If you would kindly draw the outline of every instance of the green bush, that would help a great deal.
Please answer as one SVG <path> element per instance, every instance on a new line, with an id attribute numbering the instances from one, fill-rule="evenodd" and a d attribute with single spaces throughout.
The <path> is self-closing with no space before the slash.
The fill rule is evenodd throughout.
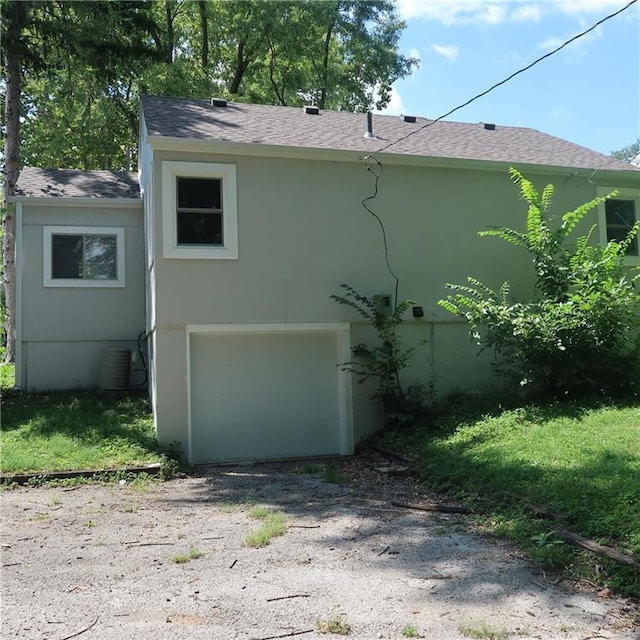
<path id="1" fill-rule="evenodd" d="M 597 390 L 609 393 L 628 390 L 640 372 L 640 298 L 635 285 L 640 278 L 640 270 L 624 268 L 624 257 L 639 228 L 637 223 L 622 242 L 611 241 L 605 246 L 594 244 L 592 238 L 595 226 L 570 245 L 569 237 L 586 214 L 607 198 L 596 198 L 563 215 L 556 229 L 550 223 L 549 211 L 554 190 L 549 184 L 540 196 L 532 184 L 513 167 L 509 173 L 529 206 L 525 233 L 506 228 L 480 232 L 479 236 L 495 236 L 526 250 L 531 255 L 536 279 L 536 292 L 532 299 L 522 302 L 512 301 L 507 281 L 496 292 L 471 276 L 467 285 L 447 284 L 452 293 L 439 305 L 469 322 L 472 335 L 481 347 L 495 349 L 501 373 L 514 376 L 520 383 L 554 394 L 577 393 Z"/>

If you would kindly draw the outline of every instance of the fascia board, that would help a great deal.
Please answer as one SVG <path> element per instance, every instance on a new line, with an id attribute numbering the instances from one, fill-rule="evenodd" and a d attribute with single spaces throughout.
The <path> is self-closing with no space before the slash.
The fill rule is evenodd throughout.
<path id="1" fill-rule="evenodd" d="M 83 207 L 118 208 L 142 208 L 143 203 L 142 198 L 102 198 L 80 197 L 36 196 L 10 196 L 8 202 L 22 203 L 26 205 L 40 205 L 64 207 Z"/>
<path id="2" fill-rule="evenodd" d="M 615 176 L 614 184 L 627 180 L 632 181 L 640 179 L 640 172 L 636 170 L 622 171 L 607 169 L 557 166 L 505 161 L 485 160 L 386 153 L 377 153 L 374 148 L 369 153 L 359 150 L 343 150 L 232 142 L 216 140 L 207 140 L 150 135 L 147 140 L 154 151 L 197 153 L 208 153 L 235 156 L 334 161 L 361 163 L 368 159 L 379 160 L 382 164 L 412 167 L 427 167 L 451 169 L 469 169 L 505 173 L 514 165 L 524 174 L 553 174 L 563 176 L 587 176 L 601 172 L 609 176 Z"/>

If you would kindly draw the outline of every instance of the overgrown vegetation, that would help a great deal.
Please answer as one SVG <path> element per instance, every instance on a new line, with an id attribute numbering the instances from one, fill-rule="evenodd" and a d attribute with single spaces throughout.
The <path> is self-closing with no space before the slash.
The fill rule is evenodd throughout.
<path id="1" fill-rule="evenodd" d="M 12 473 L 111 468 L 160 462 L 175 470 L 177 463 L 169 458 L 156 441 L 148 402 L 145 398 L 136 396 L 120 398 L 98 397 L 92 392 L 63 392 L 36 394 L 27 394 L 11 391 L 4 395 L 2 404 L 1 471 Z"/>
<path id="2" fill-rule="evenodd" d="M 638 400 L 621 403 L 577 401 L 504 406 L 481 397 L 449 397 L 442 404 L 443 408 L 431 424 L 420 429 L 397 431 L 383 435 L 385 445 L 419 454 L 421 472 L 429 488 L 445 493 L 474 506 L 485 529 L 516 542 L 547 569 L 559 571 L 602 585 L 629 596 L 640 597 L 640 574 L 636 568 L 579 550 L 561 539 L 553 530 L 556 523 L 584 537 L 633 555 L 640 562 L 640 405 Z M 531 502 L 559 515 L 557 520 L 542 519 L 525 506 Z"/>
<path id="3" fill-rule="evenodd" d="M 380 296 L 366 297 L 347 284 L 341 284 L 341 288 L 345 291 L 344 295 L 331 295 L 334 301 L 352 308 L 375 330 L 377 337 L 375 344 L 359 343 L 352 348 L 354 359 L 343 364 L 343 369 L 355 375 L 360 384 L 372 379 L 376 380 L 378 385 L 375 396 L 381 403 L 384 412 L 385 426 L 399 425 L 410 415 L 409 399 L 413 400 L 414 396 L 408 396 L 403 387 L 400 376 L 402 370 L 408 366 L 415 348 L 403 346 L 398 336 L 397 329 L 404 321 L 404 315 L 415 301 L 409 300 L 395 303 L 391 309 Z"/>
<path id="4" fill-rule="evenodd" d="M 624 268 L 624 258 L 640 227 L 640 223 L 635 224 L 625 239 L 602 246 L 592 241 L 595 225 L 571 245 L 569 239 L 576 227 L 592 209 L 604 202 L 607 198 L 596 198 L 563 215 L 558 226 L 552 227 L 550 211 L 554 189 L 549 183 L 540 196 L 532 183 L 513 168 L 509 172 L 528 206 L 526 232 L 503 228 L 479 232 L 482 237 L 497 237 L 527 251 L 531 257 L 536 279 L 536 297 L 521 303 L 512 299 L 508 281 L 496 291 L 470 276 L 467 285 L 446 285 L 454 292 L 438 304 L 468 322 L 473 336 L 482 349 L 493 348 L 498 355 L 502 373 L 515 377 L 521 385 L 555 395 L 597 392 L 624 392 L 637 383 L 640 372 L 640 297 L 634 285 L 640 278 L 640 269 Z"/>

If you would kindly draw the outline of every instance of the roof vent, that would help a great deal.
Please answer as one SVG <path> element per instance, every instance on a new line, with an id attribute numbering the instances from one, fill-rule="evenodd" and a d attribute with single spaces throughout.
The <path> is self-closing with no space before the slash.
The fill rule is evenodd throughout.
<path id="1" fill-rule="evenodd" d="M 364 135 L 363 137 L 369 139 L 376 138 L 376 137 L 373 132 L 373 116 L 371 112 L 367 112 L 367 130 Z"/>
<path id="2" fill-rule="evenodd" d="M 318 115 L 319 113 L 319 107 L 310 105 L 308 105 L 304 107 L 304 111 L 306 114 L 313 115 Z"/>
<path id="3" fill-rule="evenodd" d="M 496 129 L 496 125 L 493 123 L 483 123 L 483 127 L 484 129 L 489 131 L 493 131 Z"/>
<path id="4" fill-rule="evenodd" d="M 415 117 L 417 116 L 407 115 L 402 115 L 402 118 L 404 122 L 409 123 L 415 123 L 417 118 Z"/>
<path id="5" fill-rule="evenodd" d="M 211 98 L 211 105 L 217 107 L 226 107 L 227 105 L 227 100 L 223 98 L 217 98 L 213 97 L 215 98 Z"/>

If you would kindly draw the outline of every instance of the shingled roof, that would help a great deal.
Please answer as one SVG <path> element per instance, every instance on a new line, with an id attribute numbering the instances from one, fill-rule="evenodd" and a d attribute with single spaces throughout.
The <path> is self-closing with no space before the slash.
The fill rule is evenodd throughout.
<path id="1" fill-rule="evenodd" d="M 634 172 L 634 167 L 608 156 L 556 137 L 528 128 L 439 121 L 425 127 L 431 121 L 419 117 L 413 124 L 398 116 L 373 114 L 373 138 L 364 138 L 367 127 L 366 114 L 320 110 L 316 115 L 307 114 L 303 108 L 237 103 L 228 102 L 226 106 L 214 106 L 211 101 L 143 96 L 142 110 L 149 136 L 154 136 L 312 149 L 353 151 L 365 154 L 382 149 L 391 142 L 400 141 L 384 151 L 388 154 L 541 165 L 582 169 L 603 169 Z M 408 139 L 401 138 L 415 131 Z"/>
<path id="2" fill-rule="evenodd" d="M 140 191 L 137 173 L 121 172 L 101 170 L 85 171 L 77 170 L 45 169 L 26 167 L 20 173 L 15 190 L 15 196 L 30 197 L 90 198 L 140 198 Z"/>

